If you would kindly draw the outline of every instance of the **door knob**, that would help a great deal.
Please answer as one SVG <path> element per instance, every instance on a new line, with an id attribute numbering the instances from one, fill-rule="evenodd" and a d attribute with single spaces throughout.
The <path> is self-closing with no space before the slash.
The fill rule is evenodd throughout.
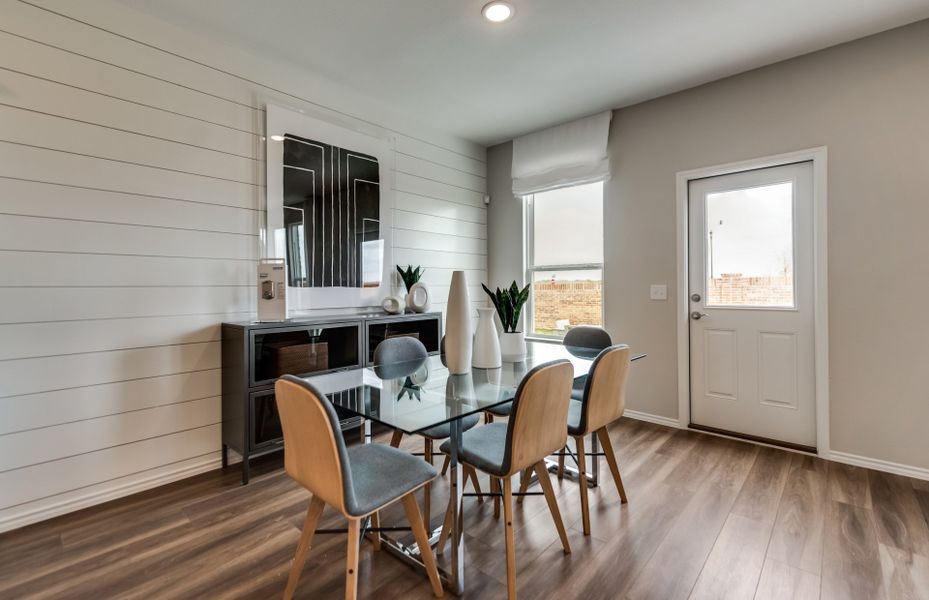
<path id="1" fill-rule="evenodd" d="M 709 314 L 697 311 L 693 311 L 690 316 L 694 320 L 699 320 L 702 318 L 709 317 Z"/>

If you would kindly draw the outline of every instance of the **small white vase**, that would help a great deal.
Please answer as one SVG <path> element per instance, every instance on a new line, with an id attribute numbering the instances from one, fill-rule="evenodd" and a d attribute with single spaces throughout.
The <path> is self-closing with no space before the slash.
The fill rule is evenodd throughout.
<path id="1" fill-rule="evenodd" d="M 390 295 L 383 300 L 381 305 L 384 311 L 390 314 L 399 314 L 403 312 L 404 302 L 400 296 L 396 295 Z"/>
<path id="2" fill-rule="evenodd" d="M 527 349 L 524 332 L 505 332 L 500 335 L 500 346 L 503 359 L 509 361 L 520 361 L 526 358 L 527 354 Z"/>
<path id="3" fill-rule="evenodd" d="M 462 374 L 469 373 L 471 369 L 473 334 L 471 322 L 471 309 L 466 277 L 464 271 L 453 271 L 447 306 L 446 323 L 445 350 L 446 363 L 451 374 Z"/>
<path id="4" fill-rule="evenodd" d="M 473 343 L 472 366 L 477 368 L 492 369 L 502 366 L 500 343 L 494 321 L 495 308 L 478 308 L 478 321 Z"/>
<path id="5" fill-rule="evenodd" d="M 428 312 L 431 307 L 431 293 L 426 284 L 420 281 L 412 285 L 406 297 L 406 306 L 411 312 L 422 313 Z"/>

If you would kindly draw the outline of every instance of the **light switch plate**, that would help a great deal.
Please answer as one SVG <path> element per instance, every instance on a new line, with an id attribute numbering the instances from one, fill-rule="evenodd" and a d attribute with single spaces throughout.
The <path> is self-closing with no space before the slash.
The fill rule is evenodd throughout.
<path id="1" fill-rule="evenodd" d="M 663 284 L 652 284 L 650 287 L 650 300 L 667 300 L 667 285 Z"/>

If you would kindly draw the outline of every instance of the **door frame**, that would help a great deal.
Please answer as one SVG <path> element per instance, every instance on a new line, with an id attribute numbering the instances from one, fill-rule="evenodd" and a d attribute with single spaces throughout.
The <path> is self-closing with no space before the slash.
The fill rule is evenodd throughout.
<path id="1" fill-rule="evenodd" d="M 813 161 L 813 239 L 815 397 L 816 443 L 818 456 L 829 457 L 829 391 L 827 222 L 827 147 L 823 146 L 792 152 L 678 172 L 676 176 L 677 256 L 677 292 L 676 296 L 678 359 L 679 428 L 688 428 L 691 422 L 689 292 L 689 255 L 688 223 L 689 181 L 750 170 L 781 166 L 794 163 Z"/>

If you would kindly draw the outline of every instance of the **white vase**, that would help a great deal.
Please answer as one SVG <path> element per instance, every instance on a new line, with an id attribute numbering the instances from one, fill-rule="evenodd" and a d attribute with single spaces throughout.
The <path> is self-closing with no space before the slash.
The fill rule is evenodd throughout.
<path id="1" fill-rule="evenodd" d="M 524 332 L 505 332 L 500 335 L 500 345 L 502 358 L 508 361 L 519 361 L 525 359 L 527 355 L 527 349 Z"/>
<path id="2" fill-rule="evenodd" d="M 494 318 L 495 308 L 478 308 L 478 321 L 473 342 L 472 366 L 477 368 L 492 369 L 502 366 L 500 345 Z"/>
<path id="3" fill-rule="evenodd" d="M 447 306 L 446 324 L 445 351 L 446 362 L 450 373 L 455 374 L 462 374 L 469 373 L 471 369 L 472 343 L 471 309 L 466 277 L 464 271 L 453 271 Z"/>
<path id="4" fill-rule="evenodd" d="M 403 312 L 404 301 L 399 295 L 390 295 L 383 300 L 381 305 L 384 311 L 390 314 L 399 314 Z"/>
<path id="5" fill-rule="evenodd" d="M 428 312 L 431 307 L 431 293 L 429 289 L 424 283 L 420 281 L 411 286 L 406 298 L 406 306 L 411 312 L 422 313 Z"/>

